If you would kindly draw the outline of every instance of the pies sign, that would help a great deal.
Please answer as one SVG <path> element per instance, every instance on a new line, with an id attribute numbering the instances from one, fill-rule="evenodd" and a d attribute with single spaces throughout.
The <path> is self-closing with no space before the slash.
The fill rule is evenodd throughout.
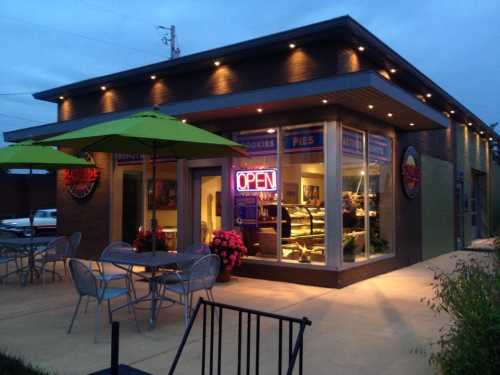
<path id="1" fill-rule="evenodd" d="M 64 181 L 68 191 L 75 199 L 84 199 L 90 196 L 94 191 L 100 176 L 97 168 L 92 167 L 90 168 L 76 168 L 64 170 Z M 88 153 L 84 153 L 81 157 L 90 162 L 95 164 L 93 157 Z"/>
<path id="2" fill-rule="evenodd" d="M 416 197 L 420 187 L 421 177 L 421 172 L 419 162 L 419 156 L 417 150 L 413 146 L 409 146 L 405 151 L 403 157 L 401 165 L 401 169 L 402 181 L 404 191 L 408 198 L 412 199 Z"/>

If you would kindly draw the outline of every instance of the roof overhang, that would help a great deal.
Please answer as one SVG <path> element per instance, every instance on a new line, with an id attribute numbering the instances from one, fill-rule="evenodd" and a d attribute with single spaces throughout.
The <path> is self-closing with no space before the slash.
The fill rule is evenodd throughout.
<path id="1" fill-rule="evenodd" d="M 325 98 L 329 105 L 338 105 L 368 115 L 385 123 L 406 130 L 446 129 L 449 125 L 450 121 L 446 116 L 427 105 L 373 71 L 363 71 L 354 73 L 266 88 L 262 89 L 163 104 L 159 107 L 162 112 L 181 118 L 186 118 L 191 124 L 211 120 L 242 117 L 256 114 L 256 109 L 260 107 L 267 113 L 326 105 L 322 102 Z M 97 123 L 125 117 L 135 112 L 147 110 L 151 108 L 139 108 L 134 110 L 106 113 L 94 116 L 17 130 L 4 133 L 5 141 L 16 142 L 30 138 L 41 138 L 86 127 Z M 368 108 L 372 105 L 373 109 Z"/>

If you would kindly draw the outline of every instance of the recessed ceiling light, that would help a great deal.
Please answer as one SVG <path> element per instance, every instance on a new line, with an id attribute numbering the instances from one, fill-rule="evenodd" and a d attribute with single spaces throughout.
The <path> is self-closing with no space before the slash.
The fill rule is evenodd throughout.
<path id="1" fill-rule="evenodd" d="M 391 113 L 387 113 L 388 118 L 389 117 L 393 117 L 393 114 Z"/>
<path id="2" fill-rule="evenodd" d="M 103 91 L 104 91 L 108 88 L 104 85 L 103 85 L 99 88 Z"/>
<path id="3" fill-rule="evenodd" d="M 325 104 L 329 103 L 328 102 L 328 100 L 326 99 L 322 99 L 322 103 Z"/>
<path id="4" fill-rule="evenodd" d="M 292 43 L 290 43 L 289 46 L 290 49 L 294 49 L 296 46 L 296 44 Z"/>
<path id="5" fill-rule="evenodd" d="M 450 110 L 450 114 L 455 114 L 455 111 L 454 110 Z"/>
<path id="6" fill-rule="evenodd" d="M 427 93 L 426 96 L 427 98 L 431 98 L 432 96 L 432 94 L 431 93 Z"/>
<path id="7" fill-rule="evenodd" d="M 187 121 L 185 118 L 181 120 L 183 122 L 181 123 L 186 123 Z"/>
<path id="8" fill-rule="evenodd" d="M 410 121 L 409 126 L 413 127 L 415 125 L 412 121 L 411 123 Z"/>
<path id="9" fill-rule="evenodd" d="M 272 128 L 268 128 L 270 129 L 267 129 L 267 133 L 272 134 L 276 132 L 276 129 Z"/>
<path id="10" fill-rule="evenodd" d="M 395 74 L 397 71 L 397 69 L 393 68 L 391 68 L 390 71 L 390 73 Z"/>
<path id="11" fill-rule="evenodd" d="M 219 60 L 215 60 L 217 61 L 214 61 L 214 65 L 218 67 L 219 65 L 220 67 L 220 63 L 221 64 Z"/>
<path id="12" fill-rule="evenodd" d="M 368 105 L 368 109 L 370 109 L 370 110 L 374 108 L 374 105 L 370 104 Z"/>
<path id="13" fill-rule="evenodd" d="M 257 112 L 260 113 L 264 112 L 263 111 L 263 108 L 257 108 Z"/>
<path id="14" fill-rule="evenodd" d="M 61 100 L 64 100 L 64 96 L 59 96 L 60 101 Z"/>
<path id="15" fill-rule="evenodd" d="M 155 80 L 157 78 L 156 75 L 150 75 L 150 79 L 153 80 Z"/>
<path id="16" fill-rule="evenodd" d="M 366 49 L 365 48 L 364 46 L 358 46 L 358 51 L 362 52 Z"/>

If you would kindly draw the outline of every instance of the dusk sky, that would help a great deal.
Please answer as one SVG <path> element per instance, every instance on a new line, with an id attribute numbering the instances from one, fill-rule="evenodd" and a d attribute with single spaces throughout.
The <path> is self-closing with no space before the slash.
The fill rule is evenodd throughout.
<path id="1" fill-rule="evenodd" d="M 240 1 L 100 0 L 23 0 L 0 0 L 0 42 L 2 49 L 0 64 L 0 132 L 56 121 L 56 105 L 32 99 L 31 93 L 90 78 L 168 59 L 169 50 L 161 42 L 156 26 L 176 24 L 181 51 L 184 55 L 233 43 L 348 14 L 361 23 L 487 123 L 500 122 L 500 46 L 500 1 L 494 0 L 461 1 L 457 0 L 415 1 L 334 1 L 266 0 Z"/>

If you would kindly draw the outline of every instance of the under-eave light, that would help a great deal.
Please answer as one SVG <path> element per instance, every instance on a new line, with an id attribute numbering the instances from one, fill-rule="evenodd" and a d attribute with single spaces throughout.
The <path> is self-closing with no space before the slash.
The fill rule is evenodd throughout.
<path id="1" fill-rule="evenodd" d="M 64 100 L 64 96 L 59 96 L 60 101 L 61 100 Z"/>
<path id="2" fill-rule="evenodd" d="M 433 97 L 432 96 L 432 94 L 430 93 L 426 93 L 426 97 L 429 98 Z"/>
<path id="3" fill-rule="evenodd" d="M 263 111 L 263 108 L 257 108 L 257 112 L 260 113 L 264 112 Z"/>
<path id="4" fill-rule="evenodd" d="M 361 45 L 362 46 L 358 46 L 358 51 L 363 52 L 365 49 L 365 47 Z"/>
<path id="5" fill-rule="evenodd" d="M 324 104 L 327 104 L 328 102 L 328 100 L 327 99 L 323 99 L 320 101 Z"/>
<path id="6" fill-rule="evenodd" d="M 390 71 L 391 74 L 395 74 L 397 71 L 397 69 L 393 68 L 391 68 Z"/>
<path id="7" fill-rule="evenodd" d="M 268 130 L 267 128 L 267 133 L 272 134 L 273 134 L 277 131 L 276 130 L 275 128 L 269 128 Z"/>
<path id="8" fill-rule="evenodd" d="M 472 122 L 468 122 L 467 126 L 468 125 L 470 127 L 473 125 Z"/>
<path id="9" fill-rule="evenodd" d="M 187 119 L 183 118 L 181 121 L 182 123 L 186 123 L 187 121 Z"/>
<path id="10" fill-rule="evenodd" d="M 370 104 L 368 105 L 368 109 L 372 110 L 373 108 L 374 110 L 374 105 Z"/>
<path id="11" fill-rule="evenodd" d="M 410 127 L 414 127 L 412 126 L 416 125 L 412 122 L 410 122 L 409 125 Z"/>
<path id="12" fill-rule="evenodd" d="M 493 139 L 492 137 L 489 137 L 489 140 L 490 142 L 494 140 Z"/>
<path id="13" fill-rule="evenodd" d="M 150 79 L 153 80 L 154 80 L 158 77 L 155 75 L 150 75 Z"/>
<path id="14" fill-rule="evenodd" d="M 217 67 L 221 65 L 219 64 L 221 64 L 219 60 L 215 60 L 217 61 L 214 61 L 214 65 Z"/>
<path id="15" fill-rule="evenodd" d="M 480 133 L 482 136 L 484 133 L 484 131 L 481 130 Z"/>
<path id="16" fill-rule="evenodd" d="M 100 87 L 101 91 L 106 91 L 107 89 L 108 88 L 104 85 L 103 85 Z"/>
<path id="17" fill-rule="evenodd" d="M 451 113 L 449 114 L 455 114 L 455 111 L 453 110 L 448 111 Z"/>
<path id="18" fill-rule="evenodd" d="M 296 46 L 297 45 L 293 43 L 289 43 L 289 47 L 290 49 L 294 49 Z"/>
<path id="19" fill-rule="evenodd" d="M 393 118 L 393 114 L 389 112 L 388 114 L 387 112 L 387 116 L 391 118 L 392 116 Z"/>

